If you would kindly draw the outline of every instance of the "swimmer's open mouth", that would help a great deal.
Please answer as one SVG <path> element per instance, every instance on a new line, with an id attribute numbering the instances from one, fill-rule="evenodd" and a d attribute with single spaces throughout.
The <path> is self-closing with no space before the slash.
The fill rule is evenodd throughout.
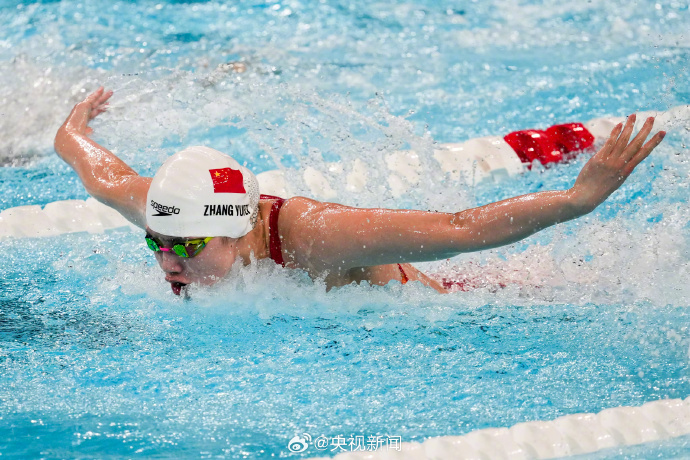
<path id="1" fill-rule="evenodd" d="M 171 282 L 171 288 L 174 294 L 179 296 L 183 287 L 187 285 L 186 284 L 177 282 Z"/>

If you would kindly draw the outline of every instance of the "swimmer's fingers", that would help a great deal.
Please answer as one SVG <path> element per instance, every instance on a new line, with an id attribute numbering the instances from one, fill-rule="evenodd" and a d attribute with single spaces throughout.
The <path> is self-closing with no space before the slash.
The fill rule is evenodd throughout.
<path id="1" fill-rule="evenodd" d="M 101 101 L 105 93 L 104 87 L 100 87 L 84 99 L 82 103 L 91 107 L 95 107 L 101 104 Z"/>
<path id="2" fill-rule="evenodd" d="M 79 104 L 86 106 L 89 110 L 89 119 L 91 119 L 102 113 L 106 110 L 108 105 L 107 102 L 109 98 L 113 95 L 113 90 L 105 91 L 104 87 L 100 87 L 88 96 Z"/>
<path id="3" fill-rule="evenodd" d="M 646 139 L 650 133 L 652 129 L 654 122 L 654 117 L 648 117 L 641 129 L 637 135 L 625 148 L 621 153 L 621 157 L 626 163 L 631 160 L 634 156 L 641 148 Z"/>
<path id="4" fill-rule="evenodd" d="M 599 150 L 598 154 L 605 158 L 609 156 L 614 147 L 619 136 L 623 126 L 621 122 L 612 129 L 610 136 L 607 140 L 604 146 Z"/>
<path id="5" fill-rule="evenodd" d="M 641 148 L 637 149 L 632 156 L 628 161 L 625 168 L 625 173 L 630 174 L 646 157 L 650 155 L 653 150 L 660 144 L 666 135 L 666 131 L 659 131 L 645 144 Z"/>
<path id="6" fill-rule="evenodd" d="M 633 131 L 637 115 L 633 114 L 628 117 L 626 124 L 611 150 L 608 156 L 611 157 L 620 157 L 620 156 L 627 146 L 631 135 Z"/>
<path id="7" fill-rule="evenodd" d="M 113 94 L 113 90 L 105 91 L 102 87 L 86 99 L 91 103 L 91 108 L 90 117 L 91 119 L 106 111 L 108 106 L 108 100 Z"/>
<path id="8" fill-rule="evenodd" d="M 115 93 L 111 90 L 110 90 L 103 92 L 101 96 L 98 100 L 98 104 L 96 105 L 102 106 L 107 105 L 107 103 L 108 99 Z"/>

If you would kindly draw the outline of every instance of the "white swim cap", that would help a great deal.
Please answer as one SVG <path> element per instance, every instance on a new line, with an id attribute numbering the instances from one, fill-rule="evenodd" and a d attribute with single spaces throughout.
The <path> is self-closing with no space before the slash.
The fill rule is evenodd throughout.
<path id="1" fill-rule="evenodd" d="M 155 175 L 148 191 L 146 209 L 146 221 L 149 228 L 156 232 L 167 236 L 180 237 L 192 237 L 223 236 L 238 238 L 245 235 L 253 229 L 258 215 L 259 189 L 257 179 L 249 170 L 227 155 L 208 147 L 197 146 L 186 149 L 171 156 L 160 168 Z"/>

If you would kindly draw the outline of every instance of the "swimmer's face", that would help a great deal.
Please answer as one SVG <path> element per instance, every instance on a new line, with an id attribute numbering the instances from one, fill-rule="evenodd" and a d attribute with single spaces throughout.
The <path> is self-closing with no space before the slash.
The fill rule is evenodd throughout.
<path id="1" fill-rule="evenodd" d="M 185 285 L 195 283 L 203 285 L 211 285 L 224 278 L 229 272 L 237 257 L 236 240 L 222 237 L 216 237 L 209 241 L 206 246 L 196 256 L 189 258 L 183 258 L 171 251 L 166 252 L 160 251 L 154 253 L 158 264 L 165 273 L 165 280 L 170 283 L 173 291 L 176 295 L 180 295 L 181 290 Z M 184 241 L 203 237 L 176 238 L 162 235 L 147 228 L 149 233 L 166 247 L 170 247 L 175 244 L 183 243 Z"/>

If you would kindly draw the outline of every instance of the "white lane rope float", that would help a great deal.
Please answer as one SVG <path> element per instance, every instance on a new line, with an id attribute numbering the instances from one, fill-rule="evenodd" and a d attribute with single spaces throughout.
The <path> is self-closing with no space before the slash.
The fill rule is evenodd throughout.
<path id="1" fill-rule="evenodd" d="M 605 449 L 657 441 L 690 434 L 690 396 L 686 399 L 669 399 L 649 402 L 639 407 L 618 407 L 605 410 L 597 414 L 572 414 L 552 420 L 520 423 L 510 428 L 481 429 L 461 436 L 446 436 L 428 439 L 422 443 L 402 443 L 401 451 L 345 452 L 335 456 L 337 460 L 382 459 L 543 459 L 590 453 Z M 514 132 L 502 137 L 494 136 L 473 139 L 460 143 L 442 144 L 433 154 L 443 173 L 457 180 L 462 174 L 467 183 L 475 185 L 487 181 L 493 182 L 523 173 L 536 161 L 546 164 L 560 162 L 571 153 L 591 148 L 597 139 L 605 139 L 616 124 L 625 120 L 621 117 L 604 117 L 581 123 L 570 123 L 552 126 L 545 130 L 526 130 Z M 85 200 L 69 200 L 52 202 L 43 207 L 36 205 L 14 207 L 0 211 L 0 239 L 50 236 L 78 232 L 101 233 L 105 230 L 133 226 L 116 211 L 92 198 Z M 399 195 L 419 182 L 420 159 L 414 151 L 400 151 L 387 155 L 386 162 L 389 169 L 388 184 L 394 195 Z M 648 116 L 657 116 L 655 128 L 668 129 L 690 122 L 690 104 L 659 112 L 638 113 L 638 129 Z M 261 193 L 288 198 L 292 196 L 283 171 L 273 170 L 257 174 Z M 304 170 L 303 177 L 314 198 L 328 200 L 337 196 L 326 177 L 319 170 L 309 167 Z M 351 172 L 344 176 L 349 191 L 356 192 L 367 186 L 367 171 L 364 162 L 355 159 Z"/>
<path id="2" fill-rule="evenodd" d="M 589 454 L 606 449 L 611 449 L 663 440 L 690 434 L 690 398 L 684 399 L 668 399 L 649 402 L 639 407 L 617 407 L 604 410 L 596 414 L 587 413 L 567 415 L 551 421 L 536 421 L 519 423 L 510 428 L 490 428 L 477 430 L 461 436 L 442 436 L 428 439 L 421 443 L 413 442 L 403 442 L 394 449 L 383 448 L 375 451 L 346 451 L 331 457 L 316 457 L 311 460 L 364 460 L 420 460 L 424 459 L 483 460 L 521 460 L 558 458 L 575 455 Z"/>

